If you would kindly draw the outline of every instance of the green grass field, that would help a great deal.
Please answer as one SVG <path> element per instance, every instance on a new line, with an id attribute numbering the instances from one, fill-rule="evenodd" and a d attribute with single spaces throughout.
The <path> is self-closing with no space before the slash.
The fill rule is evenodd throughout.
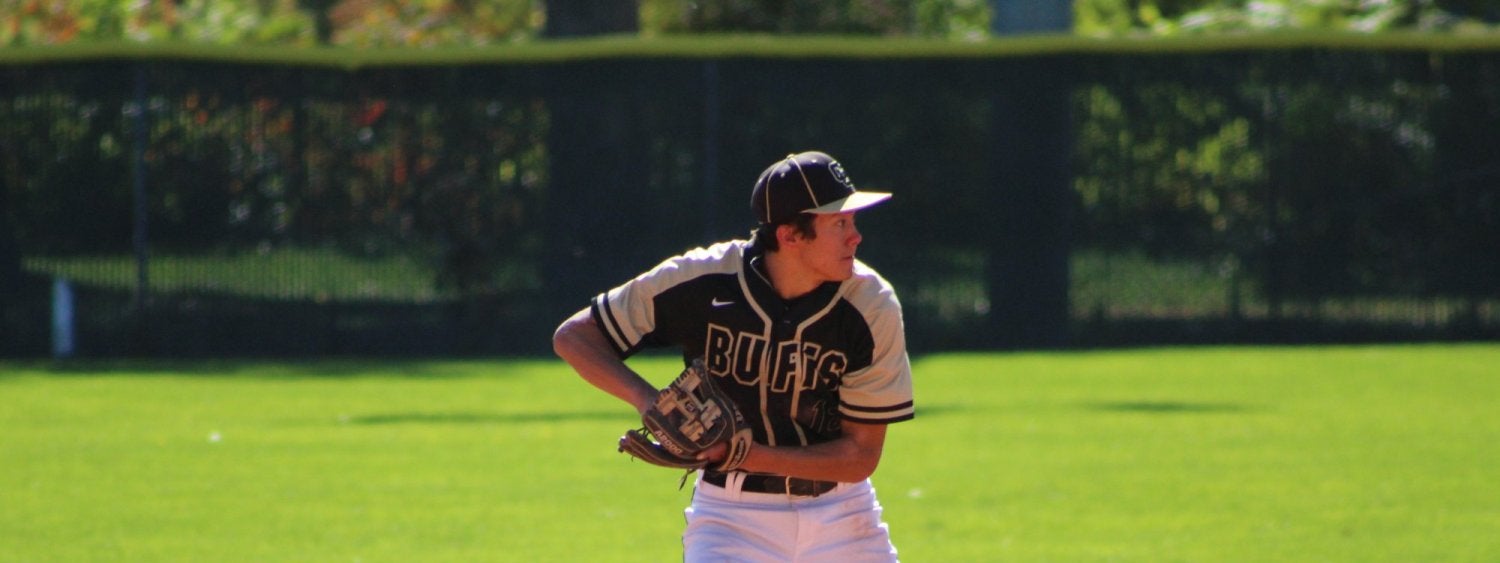
<path id="1" fill-rule="evenodd" d="M 612 443 L 634 420 L 629 409 L 589 387 L 556 360 L 380 361 L 345 360 L 309 362 L 90 363 L 0 362 L 0 561 L 679 561 L 681 512 L 691 493 L 677 490 L 677 473 L 625 460 Z M 1500 561 L 1500 416 L 1500 344 L 1361 347 L 1213 348 L 1050 353 L 942 355 L 914 358 L 919 418 L 892 428 L 884 462 L 874 479 L 905 561 Z M 674 370 L 670 359 L 644 357 L 633 364 L 665 381 Z"/>

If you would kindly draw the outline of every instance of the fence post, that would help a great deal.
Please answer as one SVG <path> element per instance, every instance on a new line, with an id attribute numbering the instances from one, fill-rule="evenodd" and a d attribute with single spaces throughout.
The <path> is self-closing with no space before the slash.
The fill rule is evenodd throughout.
<path id="1" fill-rule="evenodd" d="M 991 99 L 995 110 L 991 128 L 995 144 L 987 199 L 995 218 L 986 235 L 986 293 L 990 300 L 988 344 L 1001 347 L 1052 347 L 1065 345 L 1071 340 L 1070 313 L 1070 257 L 1073 199 L 1069 162 L 1074 151 L 1070 111 L 1074 71 L 1061 60 L 1048 57 L 1018 60 L 1000 67 L 1011 76 Z M 996 16 L 991 26 L 996 35 L 1069 31 L 1071 25 L 1071 3 L 1060 0 L 1037 2 L 1017 0 L 992 0 Z"/>
<path id="2" fill-rule="evenodd" d="M 134 93 L 133 138 L 131 158 L 133 202 L 134 206 L 132 243 L 137 271 L 132 307 L 138 315 L 144 312 L 149 284 L 147 227 L 149 207 L 147 198 L 145 154 L 149 139 L 147 114 L 149 110 L 148 89 L 148 78 L 145 63 L 136 63 L 134 70 Z"/>
<path id="3" fill-rule="evenodd" d="M 719 162 L 719 127 L 721 107 L 719 68 L 717 60 L 706 60 L 703 64 L 704 98 L 704 115 L 702 181 L 703 210 L 700 216 L 703 221 L 703 241 L 707 243 L 714 240 L 722 227 L 719 220 L 721 213 L 718 195 L 720 191 Z"/>
<path id="4" fill-rule="evenodd" d="M 137 62 L 133 69 L 133 105 L 130 164 L 131 172 L 133 208 L 131 237 L 136 269 L 135 285 L 130 308 L 127 332 L 130 353 L 146 355 L 151 354 L 151 334 L 149 314 L 149 278 L 148 221 L 149 206 L 145 155 L 149 144 L 149 123 L 150 101 L 148 95 L 148 62 Z"/>
<path id="5" fill-rule="evenodd" d="M 65 278 L 54 278 L 52 297 L 52 356 L 56 359 L 64 359 L 71 358 L 75 352 L 75 304 L 74 293 L 70 284 Z"/>

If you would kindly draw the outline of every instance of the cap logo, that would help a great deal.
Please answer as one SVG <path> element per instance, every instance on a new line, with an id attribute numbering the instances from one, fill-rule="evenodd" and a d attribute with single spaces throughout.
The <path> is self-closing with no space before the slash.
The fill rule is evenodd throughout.
<path id="1" fill-rule="evenodd" d="M 836 161 L 830 163 L 829 169 L 835 180 L 847 188 L 851 191 L 855 191 L 855 187 L 850 180 L 841 164 Z"/>

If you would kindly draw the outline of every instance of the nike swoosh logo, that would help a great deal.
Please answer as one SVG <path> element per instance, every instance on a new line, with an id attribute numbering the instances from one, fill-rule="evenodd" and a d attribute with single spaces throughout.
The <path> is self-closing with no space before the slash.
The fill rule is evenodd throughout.
<path id="1" fill-rule="evenodd" d="M 718 308 L 734 304 L 734 301 L 721 301 L 714 297 L 711 301 L 711 306 Z"/>

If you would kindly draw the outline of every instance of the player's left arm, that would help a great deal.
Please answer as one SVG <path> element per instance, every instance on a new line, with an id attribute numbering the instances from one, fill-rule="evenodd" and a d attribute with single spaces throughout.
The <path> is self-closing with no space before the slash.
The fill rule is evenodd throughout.
<path id="1" fill-rule="evenodd" d="M 887 425 L 855 422 L 845 419 L 842 423 L 842 436 L 831 441 L 808 446 L 788 447 L 775 447 L 758 444 L 750 448 L 748 455 L 740 470 L 761 473 L 768 473 L 822 481 L 858 482 L 868 478 L 874 473 L 882 457 Z M 705 452 L 705 459 L 716 460 L 725 454 L 722 444 Z"/>

